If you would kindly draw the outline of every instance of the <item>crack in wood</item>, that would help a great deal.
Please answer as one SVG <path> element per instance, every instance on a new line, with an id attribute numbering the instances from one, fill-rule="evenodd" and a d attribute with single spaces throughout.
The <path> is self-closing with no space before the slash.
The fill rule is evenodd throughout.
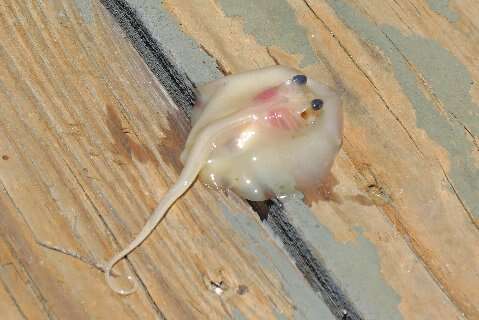
<path id="1" fill-rule="evenodd" d="M 99 0 L 114 18 L 149 68 L 166 89 L 175 103 L 189 116 L 189 108 L 195 101 L 194 85 L 185 73 L 179 71 L 172 61 L 171 57 L 163 50 L 161 46 L 152 36 L 150 32 L 144 25 L 133 8 L 131 8 L 125 0 Z"/>
<path id="2" fill-rule="evenodd" d="M 33 294 L 35 298 L 40 304 L 43 312 L 47 315 L 48 319 L 56 320 L 56 318 L 48 306 L 47 299 L 43 295 L 33 279 L 30 274 L 25 267 L 24 263 L 19 255 L 17 257 L 17 251 L 8 240 L 9 239 L 4 238 L 4 241 L 9 251 L 13 256 L 18 263 L 21 268 L 22 268 L 23 272 L 27 278 L 26 285 L 31 289 Z M 35 239 L 35 236 L 31 227 L 28 223 L 20 210 L 9 193 L 2 181 L 0 179 L 0 186 L 3 191 L 6 195 L 9 201 L 15 210 L 21 217 L 25 224 L 32 234 L 33 239 Z M 0 232 L 1 237 L 5 237 L 7 236 Z M 3 267 L 12 263 L 8 263 L 1 266 Z"/>
<path id="3" fill-rule="evenodd" d="M 17 309 L 22 318 L 26 320 L 28 319 L 27 316 L 26 316 L 14 295 L 11 291 L 7 284 L 6 284 L 2 278 L 1 276 L 0 278 L 0 282 L 2 285 L 5 291 L 11 299 L 13 303 Z M 13 264 L 12 263 L 8 263 L 6 264 L 0 265 L 0 272 L 7 266 L 13 266 Z"/>
<path id="4" fill-rule="evenodd" d="M 27 228 L 29 229 L 33 239 L 36 244 L 44 248 L 61 253 L 68 256 L 75 258 L 101 271 L 105 271 L 103 265 L 90 258 L 81 255 L 71 250 L 59 247 L 60 246 L 53 245 L 39 239 L 36 235 L 32 227 L 25 216 L 15 202 L 9 193 L 2 181 L 0 179 L 0 185 L 9 199 L 12 205 L 22 218 Z M 166 319 L 161 310 L 154 300 L 134 266 L 126 256 L 125 260 L 129 267 L 129 269 L 134 275 L 139 285 L 145 293 L 148 301 L 158 316 L 161 320 Z M 105 229 L 118 248 L 120 246 L 119 242 L 103 217 L 88 195 L 82 184 L 66 161 L 65 164 L 74 178 L 79 187 L 81 188 L 83 193 L 87 197 L 98 216 Z M 46 299 L 43 297 L 42 305 L 46 303 Z M 33 282 L 30 275 L 27 273 L 29 279 Z M 117 274 L 112 271 L 113 276 Z M 50 312 L 47 313 L 50 318 Z M 35 292 L 39 292 L 38 288 Z M 12 252 L 16 252 L 14 249 Z"/>
<path id="5" fill-rule="evenodd" d="M 349 51 L 336 36 L 333 37 L 341 48 L 346 54 L 357 69 L 359 70 L 374 89 L 376 94 L 383 103 L 385 107 L 388 111 L 398 123 L 402 129 L 406 134 L 415 147 L 418 153 L 424 158 L 424 154 L 414 139 L 412 135 L 402 121 L 392 109 L 385 99 L 381 94 L 379 89 L 374 82 L 367 74 L 353 57 Z M 313 9 L 307 0 L 302 0 L 311 12 L 321 23 L 328 31 L 330 34 L 334 35 L 334 33 L 324 21 L 319 16 Z"/>
<path id="6" fill-rule="evenodd" d="M 436 284 L 443 294 L 452 302 L 454 301 L 450 295 L 445 287 L 437 276 L 433 272 L 426 261 L 421 253 L 420 245 L 413 235 L 408 232 L 406 227 L 400 217 L 397 213 L 397 209 L 392 202 L 388 207 L 388 209 L 376 206 L 391 222 L 391 223 L 395 228 L 401 235 L 409 249 L 414 255 L 427 273 Z M 372 176 L 377 184 L 377 179 L 374 173 L 370 170 L 368 170 Z M 358 173 L 366 180 L 368 179 L 358 169 Z"/>
<path id="7" fill-rule="evenodd" d="M 293 259 L 297 267 L 303 274 L 305 278 L 313 290 L 319 293 L 330 310 L 337 319 L 346 320 L 359 320 L 363 318 L 350 300 L 326 269 L 320 259 L 313 254 L 311 249 L 307 243 L 303 240 L 297 230 L 289 221 L 282 203 L 279 199 L 275 199 L 262 202 L 249 202 L 253 209 L 262 216 L 267 216 L 266 221 L 276 235 L 278 235 L 286 250 Z"/>
<path id="8" fill-rule="evenodd" d="M 208 56 L 214 60 L 217 65 L 217 69 L 224 75 L 228 75 L 233 74 L 216 58 L 203 44 L 199 44 L 199 46 Z"/>
<path id="9" fill-rule="evenodd" d="M 50 250 L 55 251 L 79 260 L 84 263 L 91 266 L 100 271 L 104 273 L 105 269 L 104 265 L 95 261 L 91 258 L 89 257 L 83 256 L 72 250 L 66 249 L 56 245 L 50 244 L 41 240 L 35 239 L 35 242 L 40 246 Z M 119 276 L 119 274 L 113 271 L 110 273 L 114 276 Z"/>
<path id="10" fill-rule="evenodd" d="M 470 130 L 463 122 L 459 120 L 455 113 L 451 112 L 448 111 L 448 114 L 452 117 L 463 127 L 467 134 L 471 137 L 472 141 L 476 148 L 476 151 L 479 151 L 479 138 L 473 134 Z"/>
<path id="11" fill-rule="evenodd" d="M 279 61 L 278 60 L 272 53 L 270 47 L 266 47 L 266 49 L 267 53 L 274 62 L 276 65 L 280 65 Z"/>
<path id="12" fill-rule="evenodd" d="M 479 225 L 475 220 L 473 215 L 472 214 L 465 205 L 453 184 L 439 160 L 438 161 L 439 165 L 443 173 L 443 174 L 456 197 L 462 206 L 464 210 L 467 214 L 473 225 L 479 230 Z"/>
<path id="13" fill-rule="evenodd" d="M 427 273 L 428 273 L 444 294 L 457 308 L 458 306 L 453 302 L 455 301 L 446 288 L 442 284 L 442 282 L 430 268 L 427 262 L 425 261 L 418 248 L 420 247 L 416 240 L 408 232 L 407 234 L 404 224 L 399 219 L 397 214 L 392 215 L 384 211 L 387 216 L 395 227 L 403 236 L 408 246 L 422 264 Z M 361 72 L 374 88 L 377 94 L 385 106 L 408 136 L 410 141 L 413 143 L 416 149 L 423 158 L 425 157 L 423 153 L 410 133 L 397 115 L 392 110 L 380 93 L 378 89 L 370 78 L 358 64 L 350 53 L 334 34 L 327 24 L 319 16 L 314 10 L 309 3 L 308 0 L 303 0 L 304 3 L 311 12 L 333 36 L 336 40 L 338 44 L 358 69 Z M 469 217 L 473 225 L 477 228 L 479 227 L 474 220 L 472 213 L 468 210 L 451 182 L 439 160 L 437 161 L 442 171 L 458 200 Z M 399 53 L 408 64 L 411 65 L 407 58 L 403 54 L 388 35 L 381 31 L 382 33 Z M 458 121 L 464 128 L 467 132 L 471 133 L 463 124 Z M 475 137 L 471 134 L 472 139 L 475 141 Z M 396 211 L 393 204 L 392 208 Z"/>
<path id="14" fill-rule="evenodd" d="M 93 200 L 89 196 L 87 191 L 84 187 L 80 180 L 73 170 L 65 160 L 65 164 L 74 178 L 77 184 L 82 190 L 83 194 L 85 195 L 92 206 L 98 217 L 101 223 L 109 235 L 113 240 L 117 247 L 121 247 L 118 240 L 97 207 L 95 205 Z M 160 319 L 166 319 L 166 318 L 157 304 L 141 278 L 138 273 L 136 269 L 129 259 L 126 256 L 124 259 L 129 267 L 130 271 L 134 274 L 138 283 L 145 293 L 148 301 L 157 314 Z M 60 250 L 56 250 L 51 248 L 51 249 L 59 252 L 64 253 L 72 257 L 77 258 L 86 263 L 102 271 L 104 271 L 103 265 L 81 256 L 75 252 L 71 255 Z M 113 276 L 116 274 L 112 272 Z M 72 253 L 64 249 L 67 252 Z"/>
<path id="15" fill-rule="evenodd" d="M 473 225 L 479 230 L 479 226 L 476 222 L 472 214 L 468 209 L 454 186 L 451 181 L 440 161 L 438 159 L 438 163 L 448 183 L 451 187 L 456 197 L 467 214 Z M 409 66 L 417 73 L 419 73 L 414 67 L 413 65 L 401 51 L 387 34 L 381 31 L 384 36 L 388 39 L 393 46 Z M 455 114 L 443 108 L 444 111 L 451 115 L 454 119 L 456 121 L 465 129 L 465 131 L 469 133 L 472 139 L 475 146 L 479 148 L 476 142 L 476 138 L 466 126 L 457 118 Z M 430 95 L 434 96 L 437 101 L 437 104 L 440 105 L 439 100 L 433 92 L 429 88 L 424 82 L 423 85 L 428 91 Z"/>

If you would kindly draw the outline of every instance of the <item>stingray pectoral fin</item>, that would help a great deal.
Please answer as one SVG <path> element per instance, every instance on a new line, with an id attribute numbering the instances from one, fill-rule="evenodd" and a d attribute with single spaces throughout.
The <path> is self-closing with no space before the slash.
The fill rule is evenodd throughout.
<path id="1" fill-rule="evenodd" d="M 272 66 L 259 70 L 255 70 L 231 75 L 198 86 L 199 99 L 202 103 L 202 108 L 195 114 L 192 128 L 185 144 L 185 150 L 187 154 L 194 143 L 195 144 L 200 132 L 214 122 L 219 121 L 222 117 L 227 117 L 237 112 L 245 106 L 242 101 L 247 100 L 252 100 L 259 92 L 275 87 L 299 73 L 299 71 L 285 66 Z"/>
<path id="2" fill-rule="evenodd" d="M 218 79 L 199 85 L 197 88 L 198 93 L 202 100 L 202 103 L 207 104 L 210 100 L 213 95 L 220 90 L 228 83 L 229 79 L 228 77 L 223 77 L 219 79 Z"/>

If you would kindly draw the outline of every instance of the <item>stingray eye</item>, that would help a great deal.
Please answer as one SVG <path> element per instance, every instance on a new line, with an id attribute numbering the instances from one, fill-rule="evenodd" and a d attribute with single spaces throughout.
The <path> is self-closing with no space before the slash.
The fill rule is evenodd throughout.
<path id="1" fill-rule="evenodd" d="M 323 100 L 319 99 L 313 99 L 311 102 L 312 109 L 315 111 L 317 111 L 321 109 L 322 109 L 324 103 Z"/>
<path id="2" fill-rule="evenodd" d="M 292 77 L 292 82 L 297 85 L 302 85 L 306 84 L 307 80 L 307 77 L 305 75 L 299 74 Z"/>

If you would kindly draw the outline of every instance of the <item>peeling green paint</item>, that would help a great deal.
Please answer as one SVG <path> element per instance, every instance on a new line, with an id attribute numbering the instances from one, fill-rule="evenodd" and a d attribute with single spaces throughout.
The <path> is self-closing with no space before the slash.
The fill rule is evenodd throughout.
<path id="1" fill-rule="evenodd" d="M 275 315 L 275 319 L 278 320 L 288 320 L 288 319 L 285 315 L 281 313 L 277 310 L 275 310 L 277 309 L 273 310 Z"/>
<path id="2" fill-rule="evenodd" d="M 436 141 L 448 151 L 451 167 L 449 171 L 450 179 L 465 206 L 475 217 L 479 219 L 479 170 L 475 164 L 472 154 L 475 146 L 464 127 L 477 137 L 479 133 L 479 107 L 473 103 L 469 92 L 473 83 L 468 71 L 455 56 L 434 41 L 414 35 L 410 36 L 403 36 L 396 28 L 386 25 L 377 26 L 369 21 L 345 2 L 341 0 L 328 0 L 338 16 L 365 41 L 381 49 L 390 60 L 397 79 L 415 109 L 417 126 L 426 130 L 429 137 Z M 429 98 L 422 92 L 414 71 L 409 67 L 408 62 L 413 64 L 426 80 L 435 96 L 440 99 L 447 113 L 440 113 Z"/>
<path id="3" fill-rule="evenodd" d="M 171 54 L 172 59 L 179 68 L 187 74 L 194 83 L 201 83 L 213 80 L 222 76 L 213 58 L 209 56 L 200 48 L 196 42 L 179 29 L 178 23 L 175 19 L 163 6 L 163 1 L 159 0 L 127 0 L 128 4 L 134 9 L 143 23 L 151 33 L 153 37 L 164 49 Z"/>
<path id="4" fill-rule="evenodd" d="M 301 64 L 302 67 L 316 63 L 317 59 L 313 50 L 308 40 L 307 32 L 305 28 L 298 24 L 295 13 L 286 0 L 218 0 L 226 16 L 237 16 L 244 19 L 244 26 L 245 32 L 254 36 L 259 43 L 265 46 L 276 46 L 291 54 L 301 54 L 303 57 Z"/>
<path id="5" fill-rule="evenodd" d="M 248 319 L 241 313 L 241 311 L 236 308 L 234 308 L 231 315 L 233 320 L 244 320 Z M 287 320 L 287 317 L 276 310 L 274 310 L 275 318 L 277 320 Z"/>
<path id="6" fill-rule="evenodd" d="M 239 309 L 235 308 L 234 308 L 232 312 L 231 316 L 233 320 L 247 320 L 247 318 L 243 315 Z"/>
<path id="7" fill-rule="evenodd" d="M 74 2 L 79 11 L 80 14 L 86 23 L 89 24 L 93 21 L 93 17 L 92 6 L 91 0 L 74 0 Z"/>
<path id="8" fill-rule="evenodd" d="M 451 22 L 455 22 L 459 19 L 457 14 L 449 8 L 449 0 L 427 0 L 427 2 L 430 8 L 435 12 L 445 17 Z"/>
<path id="9" fill-rule="evenodd" d="M 224 206 L 223 211 L 224 215 L 231 225 L 235 225 L 235 231 L 242 235 L 242 239 L 249 250 L 248 251 L 255 255 L 261 265 L 266 268 L 277 274 L 280 279 L 284 289 L 288 295 L 288 299 L 295 304 L 294 319 L 303 320 L 315 320 L 320 319 L 322 320 L 335 319 L 323 301 L 312 289 L 308 284 L 301 273 L 293 264 L 289 257 L 281 249 L 270 242 L 264 239 L 265 231 L 252 217 L 245 213 L 232 213 Z M 281 319 L 278 312 L 277 318 Z"/>
<path id="10" fill-rule="evenodd" d="M 303 238 L 315 251 L 315 256 L 320 257 L 324 265 L 354 304 L 365 319 L 377 319 L 400 320 L 402 316 L 398 308 L 400 301 L 400 297 L 389 285 L 384 279 L 381 274 L 379 257 L 376 249 L 372 243 L 362 235 L 359 227 L 355 231 L 359 234 L 354 242 L 345 244 L 337 242 L 331 232 L 318 222 L 311 210 L 299 199 L 285 199 L 283 203 L 287 212 L 294 213 L 288 216 L 291 222 L 301 234 Z"/>

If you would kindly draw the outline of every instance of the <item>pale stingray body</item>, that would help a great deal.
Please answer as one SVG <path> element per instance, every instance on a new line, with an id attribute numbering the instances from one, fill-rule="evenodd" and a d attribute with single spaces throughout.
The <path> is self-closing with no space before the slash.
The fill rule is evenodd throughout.
<path id="1" fill-rule="evenodd" d="M 216 188 L 230 189 L 245 199 L 257 201 L 295 193 L 306 188 L 320 184 L 321 180 L 329 171 L 340 148 L 342 139 L 342 113 L 339 98 L 331 89 L 301 75 L 294 69 L 278 66 L 225 77 L 199 87 L 197 105 L 194 109 L 192 118 L 193 126 L 181 157 L 185 166 L 177 181 L 164 196 L 142 230 L 128 246 L 109 261 L 105 267 L 106 281 L 119 294 L 128 294 L 134 292 L 136 287 L 126 290 L 116 287 L 111 277 L 111 269 L 121 259 L 127 255 L 143 242 L 165 215 L 171 205 L 188 189 L 199 175 L 201 181 Z"/>

